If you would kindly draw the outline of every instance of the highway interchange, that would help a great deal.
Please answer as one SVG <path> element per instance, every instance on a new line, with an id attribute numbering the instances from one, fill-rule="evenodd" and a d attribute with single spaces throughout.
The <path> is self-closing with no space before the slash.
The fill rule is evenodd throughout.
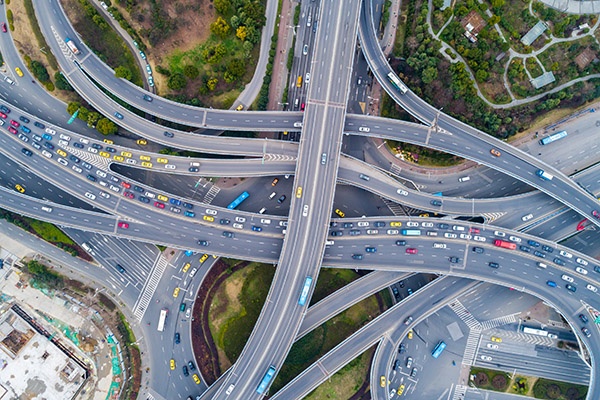
<path id="1" fill-rule="evenodd" d="M 326 246 L 337 181 L 347 183 L 415 208 L 449 215 L 477 216 L 489 213 L 511 214 L 502 231 L 512 236 L 540 242 L 558 250 L 556 243 L 516 232 L 527 227 L 520 218 L 536 205 L 536 221 L 553 215 L 565 205 L 587 218 L 597 206 L 597 200 L 566 176 L 532 156 L 470 128 L 432 109 L 410 92 L 401 96 L 385 79 L 389 66 L 381 57 L 370 21 L 368 1 L 341 5 L 322 3 L 318 11 L 319 28 L 310 47 L 311 84 L 306 95 L 306 112 L 240 112 L 191 108 L 154 96 L 152 103 L 143 100 L 144 90 L 114 78 L 114 73 L 80 43 L 81 55 L 74 57 L 65 47 L 63 37 L 76 37 L 56 1 L 36 4 L 36 12 L 48 42 L 72 85 L 98 110 L 129 131 L 156 143 L 210 153 L 252 157 L 244 159 L 188 159 L 169 156 L 168 164 L 156 161 L 162 156 L 121 144 L 107 157 L 73 145 L 87 139 L 35 115 L 45 115 L 40 106 L 23 113 L 23 95 L 16 102 L 11 90 L 20 90 L 21 83 L 2 93 L 12 111 L 7 120 L 21 115 L 39 121 L 57 131 L 53 138 L 38 143 L 54 143 L 55 149 L 32 147 L 34 136 L 45 132 L 36 130 L 24 140 L 3 130 L 2 153 L 73 198 L 91 204 L 93 209 L 61 205 L 3 189 L 0 196 L 4 208 L 63 226 L 183 249 L 270 263 L 279 265 L 266 306 L 240 359 L 206 394 L 205 398 L 261 398 L 254 390 L 270 365 L 280 366 L 301 329 L 305 309 L 297 305 L 297 294 L 306 276 L 317 276 L 320 265 L 343 268 L 363 267 L 371 270 L 423 272 L 470 278 L 517 288 L 552 303 L 574 327 L 580 326 L 576 318 L 582 304 L 597 304 L 597 294 L 585 286 L 600 287 L 593 270 L 594 260 L 580 253 L 565 261 L 565 266 L 549 264 L 545 270 L 534 267 L 540 258 L 530 252 L 504 250 L 491 245 L 498 227 L 462 222 L 455 225 L 479 229 L 486 242 L 478 242 L 472 238 L 444 238 L 446 249 L 432 248 L 449 228 L 440 228 L 438 219 L 387 217 L 342 220 L 354 224 L 384 222 L 386 227 L 370 235 L 363 228 L 360 235 L 350 236 L 348 228 L 332 245 Z M 343 134 L 366 135 L 418 144 L 455 154 L 487 166 L 541 190 L 509 198 L 471 199 L 444 196 L 441 208 L 430 203 L 438 197 L 403 186 L 382 170 L 340 153 Z M 259 215 L 254 212 L 231 210 L 181 198 L 194 205 L 192 217 L 153 205 L 157 190 L 110 171 L 109 162 L 166 173 L 199 176 L 267 176 L 294 175 L 288 216 Z M 358 115 L 346 115 L 346 105 L 351 79 L 356 33 L 373 72 L 389 94 L 426 125 Z M 276 131 L 303 130 L 299 144 L 275 140 L 230 138 L 175 131 L 172 139 L 164 135 L 165 129 L 126 110 L 98 91 L 92 79 L 135 107 L 163 119 L 190 126 L 211 129 Z M 128 284 L 124 279 L 137 280 L 136 293 L 124 289 L 125 303 L 139 316 L 154 321 L 160 309 L 153 301 L 140 305 L 139 298 L 153 296 L 138 285 L 151 274 L 160 257 L 155 255 L 145 262 L 149 269 L 135 277 L 128 271 L 124 278 L 111 269 L 111 285 Z M 411 256 L 395 244 L 400 232 L 389 233 L 391 222 L 416 223 L 424 230 L 436 231 L 439 236 L 410 237 L 410 247 L 419 251 Z M 200 218 L 211 214 L 207 210 L 218 212 L 218 219 L 246 218 L 244 227 L 226 239 L 217 223 Z M 357 332 L 356 338 L 370 344 L 381 339 L 382 323 L 390 330 L 399 317 L 383 315 L 369 328 L 371 336 Z M 563 272 L 576 277 L 577 293 L 547 287 L 546 280 L 561 282 Z M 357 345 L 354 352 L 340 351 L 328 371 L 332 373 L 370 346 Z M 598 189 L 593 167 L 577 175 L 577 180 L 592 191 Z M 426 301 L 412 309 L 395 306 L 390 313 L 418 314 L 433 311 Z M 20 60 L 4 34 L 1 44 L 6 60 Z M 581 337 L 594 357 L 597 353 L 597 330 L 592 328 L 592 338 Z M 588 259 L 590 275 L 576 274 L 576 258 Z M 550 182 L 542 181 L 534 174 L 539 167 L 553 172 L 555 178 Z M 147 335 L 150 347 L 171 342 L 172 335 L 158 338 Z M 57 163 L 59 148 L 78 158 L 78 163 L 66 157 L 67 165 Z M 371 245 L 378 250 L 359 261 L 351 258 Z M 126 190 L 135 197 L 127 199 L 122 182 L 129 182 L 142 190 Z M 313 388 L 326 377 L 310 378 L 304 385 Z M 152 167 L 141 167 L 141 155 L 151 156 Z M 110 265 L 114 262 L 96 246 L 98 257 Z M 192 162 L 200 162 L 200 172 L 189 171 Z M 494 259 L 502 268 L 482 268 Z M 491 156 L 491 148 L 500 149 L 502 157 Z M 118 221 L 127 221 L 129 229 L 118 228 Z M 345 62 L 330 63 L 332 53 Z M 71 138 L 58 145 L 61 132 Z M 114 117 L 115 110 L 126 116 L 122 121 Z M 472 251 L 474 246 L 484 248 L 483 255 Z M 167 368 L 166 359 L 152 361 Z M 452 256 L 461 258 L 457 264 L 447 261 Z M 33 156 L 26 156 L 20 149 L 29 148 Z M 199 285 L 186 281 L 191 292 Z M 210 247 L 200 246 L 197 240 L 206 240 Z M 153 375 L 156 379 L 161 368 L 153 368 Z M 140 196 L 153 199 L 147 203 L 140 201 Z M 263 231 L 252 231 L 250 226 L 260 226 Z M 169 199 L 183 196 L 164 193 Z M 44 205 L 53 207 L 51 212 L 43 211 Z M 360 179 L 360 173 L 370 176 L 369 180 Z M 46 150 L 52 157 L 42 156 L 42 150 Z M 181 350 L 189 349 L 189 338 Z M 79 167 L 86 161 L 91 169 Z M 588 398 L 598 395 L 591 389 Z M 166 295 L 159 304 L 170 300 Z"/>

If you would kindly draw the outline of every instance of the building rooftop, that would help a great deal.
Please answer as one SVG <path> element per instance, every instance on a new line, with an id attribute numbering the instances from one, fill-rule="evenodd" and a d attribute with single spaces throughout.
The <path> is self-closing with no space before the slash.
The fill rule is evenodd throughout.
<path id="1" fill-rule="evenodd" d="M 543 74 L 538 77 L 531 80 L 531 82 L 535 89 L 538 89 L 551 83 L 555 81 L 555 77 L 551 71 L 550 71 Z"/>
<path id="2" fill-rule="evenodd" d="M 544 22 L 540 21 L 525 34 L 521 40 L 522 43 L 527 46 L 531 45 L 544 31 L 548 29 L 547 25 Z"/>

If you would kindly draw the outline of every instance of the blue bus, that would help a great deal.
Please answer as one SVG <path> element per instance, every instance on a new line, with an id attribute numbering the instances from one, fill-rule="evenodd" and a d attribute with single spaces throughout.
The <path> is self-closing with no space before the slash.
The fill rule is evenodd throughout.
<path id="1" fill-rule="evenodd" d="M 249 197 L 249 193 L 245 191 L 242 193 L 226 207 L 229 209 L 234 209 L 236 208 L 244 201 Z"/>
<path id="2" fill-rule="evenodd" d="M 432 357 L 434 358 L 438 358 L 444 350 L 446 347 L 446 343 L 442 341 L 440 341 L 435 347 L 432 353 Z"/>
<path id="3" fill-rule="evenodd" d="M 420 236 L 421 234 L 421 230 L 417 229 L 403 229 L 402 231 L 401 229 L 401 234 L 405 236 Z"/>
<path id="4" fill-rule="evenodd" d="M 308 276 L 307 277 L 299 299 L 298 303 L 300 306 L 304 306 L 306 302 L 309 291 L 313 280 L 312 277 Z"/>
<path id="5" fill-rule="evenodd" d="M 256 390 L 257 394 L 263 394 L 269 385 L 271 381 L 275 374 L 276 370 L 274 366 L 270 366 L 268 370 Z"/>
<path id="6" fill-rule="evenodd" d="M 542 145 L 545 145 L 561 139 L 567 136 L 567 132 L 565 131 L 560 131 L 560 132 L 553 134 L 542 139 L 538 142 Z"/>

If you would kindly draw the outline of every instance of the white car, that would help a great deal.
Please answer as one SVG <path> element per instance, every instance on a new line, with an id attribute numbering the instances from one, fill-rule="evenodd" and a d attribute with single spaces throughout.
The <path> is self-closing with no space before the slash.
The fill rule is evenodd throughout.
<path id="1" fill-rule="evenodd" d="M 56 131 L 50 128 L 45 128 L 45 132 L 50 134 L 53 135 L 57 132 Z"/>
<path id="2" fill-rule="evenodd" d="M 61 133 L 59 137 L 61 138 L 59 139 L 62 139 L 68 142 L 69 141 L 71 140 L 70 136 L 66 135 Z"/>
<path id="3" fill-rule="evenodd" d="M 89 192 L 87 192 L 86 191 L 85 196 L 88 198 L 92 200 L 95 200 L 96 198 L 97 197 L 93 194 Z"/>
<path id="4" fill-rule="evenodd" d="M 375 235 L 379 233 L 377 229 L 370 229 L 365 232 L 369 235 Z"/>
<path id="5" fill-rule="evenodd" d="M 513 236 L 509 236 L 509 240 L 516 243 L 520 243 L 521 242 L 521 238 Z"/>
<path id="6" fill-rule="evenodd" d="M 360 227 L 367 227 L 371 224 L 369 222 L 365 221 L 361 221 L 357 223 L 357 226 Z"/>
<path id="7" fill-rule="evenodd" d="M 390 229 L 385 232 L 389 235 L 395 235 L 399 234 L 399 230 L 391 229 Z"/>
<path id="8" fill-rule="evenodd" d="M 434 243 L 433 246 L 433 248 L 447 248 L 447 245 L 444 243 Z"/>
<path id="9" fill-rule="evenodd" d="M 563 250 L 561 250 L 560 249 L 559 254 L 565 257 L 570 259 L 571 257 L 572 259 L 572 254 L 569 253 Z"/>
<path id="10" fill-rule="evenodd" d="M 419 223 L 418 222 L 414 222 L 410 221 L 411 222 L 407 222 L 406 225 L 408 227 L 419 227 Z"/>
<path id="11" fill-rule="evenodd" d="M 588 262 L 586 260 L 579 258 L 578 259 L 577 257 L 576 262 L 581 265 L 586 266 L 588 265 Z"/>
<path id="12" fill-rule="evenodd" d="M 444 237 L 449 238 L 457 238 L 457 234 L 453 233 L 446 233 L 445 232 Z"/>
<path id="13" fill-rule="evenodd" d="M 186 309 L 185 316 L 186 318 L 190 318 L 191 314 L 191 307 L 189 307 Z"/>
<path id="14" fill-rule="evenodd" d="M 504 237 L 507 235 L 503 232 L 497 231 L 494 231 L 494 235 L 500 237 Z"/>
<path id="15" fill-rule="evenodd" d="M 106 181 L 101 180 L 98 182 L 101 186 L 108 187 L 108 183 Z"/>
<path id="16" fill-rule="evenodd" d="M 573 283 L 574 281 L 575 280 L 571 277 L 565 274 L 564 274 L 560 277 L 564 280 L 570 283 Z"/>
<path id="17" fill-rule="evenodd" d="M 586 288 L 591 291 L 593 292 L 597 292 L 599 290 L 596 287 L 590 284 L 587 284 Z"/>
<path id="18" fill-rule="evenodd" d="M 492 357 L 483 355 L 482 354 L 481 359 L 484 361 L 488 361 L 488 362 L 492 361 Z"/>
<path id="19" fill-rule="evenodd" d="M 233 223 L 233 225 L 232 226 L 237 229 L 243 229 L 243 224 L 237 223 Z"/>
<path id="20" fill-rule="evenodd" d="M 408 196 L 409 193 L 407 191 L 400 189 L 399 190 L 398 188 L 397 193 L 404 196 Z"/>
<path id="21" fill-rule="evenodd" d="M 496 344 L 488 343 L 487 346 L 487 348 L 494 349 L 495 349 L 495 350 L 499 348 L 500 347 Z"/>
<path id="22" fill-rule="evenodd" d="M 461 233 L 460 236 L 461 240 L 462 239 L 470 240 L 472 237 L 473 236 L 463 233 Z"/>
<path id="23" fill-rule="evenodd" d="M 64 146 L 65 146 L 65 147 L 69 145 L 69 142 L 68 142 L 64 140 L 60 140 L 58 141 L 59 145 Z"/>
<path id="24" fill-rule="evenodd" d="M 110 198 L 110 194 L 107 193 L 103 191 L 102 192 L 101 190 L 100 195 L 103 197 L 107 199 Z"/>
<path id="25" fill-rule="evenodd" d="M 110 189 L 118 193 L 120 192 L 120 188 L 111 184 L 110 187 Z"/>
<path id="26" fill-rule="evenodd" d="M 231 384 L 226 391 L 226 395 L 230 395 L 234 389 L 235 385 L 233 384 Z"/>
<path id="27" fill-rule="evenodd" d="M 588 273 L 589 272 L 585 269 L 581 267 L 577 267 L 576 266 L 575 271 L 583 275 L 587 275 Z"/>
<path id="28" fill-rule="evenodd" d="M 74 166 L 73 164 L 72 169 L 75 171 L 79 173 L 82 173 L 82 169 L 75 165 Z"/>
<path id="29" fill-rule="evenodd" d="M 89 144 L 89 140 L 85 138 L 80 138 L 79 140 L 80 142 L 85 144 Z"/>
<path id="30" fill-rule="evenodd" d="M 167 169 L 176 169 L 176 165 L 172 164 L 166 164 L 165 167 Z"/>
<path id="31" fill-rule="evenodd" d="M 192 278 L 193 278 L 193 277 L 196 273 L 197 272 L 197 268 L 193 268 L 190 272 L 189 277 Z"/>
<path id="32" fill-rule="evenodd" d="M 421 224 L 423 228 L 424 227 L 430 228 L 434 226 L 435 225 L 431 222 L 424 222 Z"/>
<path id="33" fill-rule="evenodd" d="M 309 206 L 310 205 L 304 205 L 303 208 L 303 217 L 307 217 L 308 216 Z"/>
<path id="34" fill-rule="evenodd" d="M 235 218 L 236 221 L 242 223 L 243 223 L 247 220 L 246 219 L 245 217 L 239 217 L 239 216 Z"/>
<path id="35" fill-rule="evenodd" d="M 107 175 L 104 171 L 98 170 L 96 172 L 97 175 L 102 177 L 105 178 L 107 177 Z"/>
<path id="36" fill-rule="evenodd" d="M 530 214 L 525 215 L 521 218 L 523 222 L 525 222 L 531 220 L 533 218 L 533 214 L 530 213 Z"/>
<path id="37" fill-rule="evenodd" d="M 486 242 L 486 238 L 484 237 L 475 235 L 473 238 L 475 241 Z"/>
<path id="38" fill-rule="evenodd" d="M 156 195 L 155 194 L 150 192 L 146 192 L 145 195 L 146 197 L 154 199 L 155 197 L 156 199 Z"/>
<path id="39" fill-rule="evenodd" d="M 308 84 L 310 82 L 310 78 L 311 74 L 307 72 L 305 76 L 305 84 Z"/>
<path id="40" fill-rule="evenodd" d="M 206 213 L 210 215 L 217 215 L 217 211 L 215 210 L 210 209 L 206 209 Z"/>
<path id="41" fill-rule="evenodd" d="M 368 127 L 359 127 L 359 131 L 362 132 L 370 132 L 370 128 Z"/>
<path id="42" fill-rule="evenodd" d="M 88 151 L 92 153 L 98 153 L 98 150 L 94 148 L 90 147 L 88 147 Z"/>

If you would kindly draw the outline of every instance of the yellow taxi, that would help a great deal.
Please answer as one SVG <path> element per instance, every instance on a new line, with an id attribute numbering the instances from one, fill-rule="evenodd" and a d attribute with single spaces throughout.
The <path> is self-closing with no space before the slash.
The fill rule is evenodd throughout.
<path id="1" fill-rule="evenodd" d="M 205 215 L 204 214 L 203 219 L 206 221 L 210 222 L 214 222 L 214 218 L 213 216 Z"/>
<path id="2" fill-rule="evenodd" d="M 111 157 L 109 153 L 105 152 L 99 152 L 99 155 L 106 158 L 110 158 Z"/>
<path id="3" fill-rule="evenodd" d="M 491 148 L 490 153 L 493 155 L 497 157 L 500 157 L 501 156 L 501 152 L 496 149 L 492 149 Z"/>
<path id="4" fill-rule="evenodd" d="M 423 213 L 418 215 L 420 216 L 418 217 L 428 217 L 431 215 L 428 213 Z"/>
<path id="5" fill-rule="evenodd" d="M 114 158 L 113 159 L 120 162 L 124 162 L 125 158 L 124 160 L 124 157 L 116 155 L 112 157 Z"/>
<path id="6" fill-rule="evenodd" d="M 209 255 L 208 254 L 204 254 L 199 260 L 199 261 L 201 264 L 205 262 L 209 257 Z"/>
<path id="7" fill-rule="evenodd" d="M 413 331 L 412 329 L 410 330 L 409 331 L 407 335 L 408 339 L 413 339 Z"/>
<path id="8" fill-rule="evenodd" d="M 57 151 L 57 155 L 58 154 L 63 157 L 67 157 L 67 153 L 61 149 L 58 149 Z"/>
<path id="9" fill-rule="evenodd" d="M 191 262 L 190 264 L 189 262 L 185 264 L 182 270 L 183 273 L 186 273 L 189 269 L 191 266 Z"/>
<path id="10" fill-rule="evenodd" d="M 176 287 L 173 292 L 173 297 L 176 298 L 177 298 L 180 291 L 180 288 L 178 287 Z"/>
<path id="11" fill-rule="evenodd" d="M 164 158 L 157 158 L 156 162 L 157 161 L 159 163 L 167 164 L 168 163 L 168 159 Z"/>
<path id="12" fill-rule="evenodd" d="M 218 258 L 218 255 L 213 255 L 211 256 L 215 259 Z"/>
<path id="13" fill-rule="evenodd" d="M 151 162 L 147 162 L 145 161 L 141 163 L 142 166 L 148 168 L 152 168 L 153 164 Z"/>
<path id="14" fill-rule="evenodd" d="M 501 343 L 502 341 L 503 340 L 499 337 L 493 336 L 491 337 L 491 341 Z"/>
<path id="15" fill-rule="evenodd" d="M 114 141 L 113 141 L 109 139 L 104 139 L 103 142 L 107 144 L 114 144 Z"/>
<path id="16" fill-rule="evenodd" d="M 393 227 L 401 227 L 402 225 L 402 223 L 398 221 L 392 221 L 391 223 L 390 221 L 390 226 Z"/>
<path id="17" fill-rule="evenodd" d="M 24 75 L 22 71 L 19 67 L 16 67 L 15 70 L 16 72 L 19 77 L 23 77 Z"/>
<path id="18" fill-rule="evenodd" d="M 380 378 L 380 383 L 381 387 L 385 387 L 386 383 L 386 379 L 385 376 L 382 375 Z"/>
<path id="19" fill-rule="evenodd" d="M 132 153 L 126 151 L 122 151 L 121 154 L 121 156 L 126 157 L 130 157 L 128 158 L 132 157 Z"/>
<path id="20" fill-rule="evenodd" d="M 240 111 L 244 109 L 244 107 L 241 103 L 240 106 L 239 104 L 237 108 L 236 106 L 236 111 Z"/>
<path id="21" fill-rule="evenodd" d="M 405 384 L 401 384 L 398 389 L 397 393 L 399 396 L 402 395 L 405 388 Z"/>
<path id="22" fill-rule="evenodd" d="M 151 161 L 151 157 L 146 155 L 140 155 L 140 160 L 147 161 Z"/>
<path id="23" fill-rule="evenodd" d="M 302 187 L 298 187 L 296 191 L 296 196 L 297 198 L 301 198 L 302 194 Z"/>
<path id="24" fill-rule="evenodd" d="M 200 384 L 201 382 L 197 374 L 193 374 L 192 376 L 194 381 L 196 384 Z"/>
<path id="25" fill-rule="evenodd" d="M 135 142 L 139 145 L 147 145 L 147 140 L 143 139 L 139 139 Z"/>
<path id="26" fill-rule="evenodd" d="M 173 359 L 171 359 L 170 362 L 170 368 L 171 370 L 175 370 L 176 366 L 175 360 Z"/>
<path id="27" fill-rule="evenodd" d="M 159 194 L 158 196 L 157 194 L 157 199 L 164 202 L 166 202 L 170 199 L 168 197 L 161 194 Z"/>
<path id="28" fill-rule="evenodd" d="M 25 191 L 24 186 L 23 188 L 20 184 L 16 184 L 15 187 L 16 190 L 21 193 L 24 193 Z"/>
<path id="29" fill-rule="evenodd" d="M 335 209 L 335 213 L 341 218 L 344 218 L 345 217 L 345 213 L 339 209 Z"/>

